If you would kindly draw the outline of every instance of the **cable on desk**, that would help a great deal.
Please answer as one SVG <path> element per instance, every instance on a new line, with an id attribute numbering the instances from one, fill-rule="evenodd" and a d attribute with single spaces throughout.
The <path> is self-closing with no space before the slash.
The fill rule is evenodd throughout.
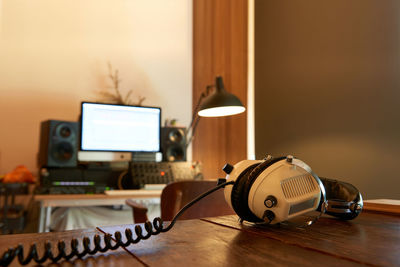
<path id="1" fill-rule="evenodd" d="M 39 264 L 43 263 L 48 259 L 55 263 L 62 259 L 69 260 L 74 257 L 82 258 L 87 255 L 93 255 L 99 252 L 105 252 L 109 250 L 115 250 L 121 247 L 126 247 L 130 245 L 149 238 L 153 235 L 157 235 L 162 232 L 167 232 L 173 227 L 179 217 L 189 208 L 201 199 L 218 190 L 230 184 L 235 184 L 231 181 L 222 183 L 197 197 L 186 205 L 177 213 L 168 226 L 164 229 L 163 220 L 159 217 L 155 218 L 152 223 L 148 221 L 144 224 L 145 233 L 143 233 L 143 229 L 139 224 L 134 227 L 136 238 L 133 237 L 132 229 L 127 228 L 125 231 L 126 242 L 123 242 L 123 238 L 121 232 L 118 231 L 114 233 L 114 241 L 111 234 L 105 234 L 103 237 L 104 246 L 101 245 L 101 237 L 96 234 L 93 238 L 94 248 L 91 250 L 91 239 L 87 237 L 82 238 L 82 244 L 83 250 L 79 253 L 79 239 L 73 238 L 70 245 L 71 249 L 70 253 L 66 255 L 66 245 L 64 241 L 59 240 L 57 244 L 58 252 L 55 256 L 52 251 L 52 244 L 49 242 L 44 243 L 45 251 L 42 257 L 39 257 L 36 243 L 31 245 L 28 254 L 26 258 L 24 258 L 24 248 L 21 244 L 14 248 L 11 248 L 4 252 L 0 260 L 0 266 L 8 266 L 16 256 L 21 265 L 25 265 L 29 263 L 33 260 Z"/>

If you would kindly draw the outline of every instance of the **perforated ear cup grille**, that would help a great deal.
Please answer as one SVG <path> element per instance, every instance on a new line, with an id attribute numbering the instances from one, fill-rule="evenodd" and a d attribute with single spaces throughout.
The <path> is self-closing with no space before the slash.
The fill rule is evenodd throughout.
<path id="1" fill-rule="evenodd" d="M 262 163 L 253 165 L 247 168 L 237 179 L 232 189 L 231 198 L 232 207 L 241 219 L 251 222 L 261 222 L 262 220 L 253 214 L 248 205 L 248 199 L 251 186 L 254 182 L 260 173 L 266 169 L 267 167 L 280 160 L 285 159 L 285 157 L 278 157 L 280 158 L 271 159 L 263 161 Z"/>

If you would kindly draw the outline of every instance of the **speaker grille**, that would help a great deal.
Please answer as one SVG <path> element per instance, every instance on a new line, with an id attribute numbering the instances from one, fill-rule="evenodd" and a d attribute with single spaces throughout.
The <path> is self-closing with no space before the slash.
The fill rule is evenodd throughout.
<path id="1" fill-rule="evenodd" d="M 319 189 L 316 184 L 315 180 L 312 175 L 308 174 L 305 175 L 302 175 L 293 177 L 286 179 L 281 182 L 281 187 L 286 198 L 289 199 L 294 198 L 317 191 L 319 191 Z"/>
<path id="2" fill-rule="evenodd" d="M 38 165 L 40 168 L 45 167 L 75 167 L 77 164 L 77 156 L 79 135 L 78 128 L 78 122 L 63 121 L 57 120 L 47 120 L 42 122 L 41 121 L 40 140 L 38 160 Z"/>
<path id="3" fill-rule="evenodd" d="M 163 127 L 161 130 L 161 149 L 163 156 L 163 161 L 171 162 L 182 161 L 186 161 L 186 129 L 182 127 Z"/>

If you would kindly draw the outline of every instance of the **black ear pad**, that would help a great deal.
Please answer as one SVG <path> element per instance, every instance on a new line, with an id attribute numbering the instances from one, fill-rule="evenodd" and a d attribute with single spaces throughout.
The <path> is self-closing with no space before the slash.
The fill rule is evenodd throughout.
<path id="1" fill-rule="evenodd" d="M 231 192 L 231 201 L 232 207 L 236 213 L 241 219 L 253 222 L 258 222 L 262 221 L 257 217 L 249 210 L 247 201 L 246 200 L 244 204 L 243 202 L 243 191 L 244 185 L 251 171 L 259 165 L 260 164 L 256 164 L 252 165 L 242 172 L 235 182 Z"/>
<path id="2" fill-rule="evenodd" d="M 272 164 L 286 158 L 284 157 L 280 157 L 273 159 L 275 158 L 268 159 L 258 164 L 253 165 L 247 168 L 237 179 L 232 189 L 231 198 L 232 207 L 241 219 L 251 222 L 261 222 L 262 220 L 253 214 L 250 209 L 248 205 L 248 198 L 251 187 L 254 182 L 258 176 L 260 174 L 268 167 L 272 165 Z"/>

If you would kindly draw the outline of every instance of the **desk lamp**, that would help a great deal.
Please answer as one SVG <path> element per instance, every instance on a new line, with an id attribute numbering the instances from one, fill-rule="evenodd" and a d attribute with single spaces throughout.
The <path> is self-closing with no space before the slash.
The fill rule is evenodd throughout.
<path id="1" fill-rule="evenodd" d="M 239 99 L 234 95 L 226 91 L 224 85 L 222 77 L 218 76 L 216 80 L 215 84 L 206 86 L 206 91 L 202 93 L 194 110 L 192 120 L 187 131 L 187 135 L 191 130 L 191 136 L 187 142 L 185 147 L 188 147 L 193 139 L 196 128 L 201 116 L 202 117 L 218 117 L 234 115 L 244 112 L 245 108 Z M 215 91 L 211 93 L 211 88 L 215 88 Z"/>

